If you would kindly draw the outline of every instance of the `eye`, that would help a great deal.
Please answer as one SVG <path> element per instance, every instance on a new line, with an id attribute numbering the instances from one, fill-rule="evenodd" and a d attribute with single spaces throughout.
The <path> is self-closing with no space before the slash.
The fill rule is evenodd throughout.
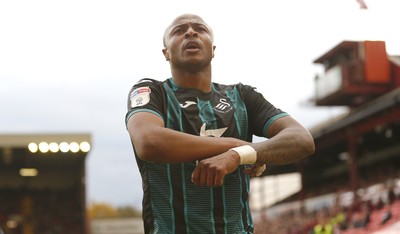
<path id="1" fill-rule="evenodd" d="M 180 34 L 184 31 L 180 28 L 175 28 L 171 33 L 172 35 L 179 34 Z"/>
<path id="2" fill-rule="evenodd" d="M 199 26 L 201 27 L 197 27 L 197 31 L 202 32 L 207 32 L 207 29 L 203 26 Z"/>

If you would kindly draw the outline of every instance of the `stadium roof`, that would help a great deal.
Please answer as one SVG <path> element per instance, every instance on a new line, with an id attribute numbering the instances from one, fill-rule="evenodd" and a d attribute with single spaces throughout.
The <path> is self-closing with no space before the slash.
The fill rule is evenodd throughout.
<path id="1" fill-rule="evenodd" d="M 24 147 L 28 146 L 29 143 L 34 142 L 83 142 L 85 141 L 91 143 L 91 138 L 90 134 L 56 133 L 58 134 L 51 133 L 49 134 L 43 133 L 39 134 L 0 134 L 0 147 L 10 147 L 15 148 Z"/>
<path id="2" fill-rule="evenodd" d="M 56 134 L 52 133 L 48 134 L 40 133 L 42 134 L 6 134 L 0 135 L 0 188 L 62 188 L 66 188 L 77 185 L 82 182 L 85 174 L 85 159 L 91 148 L 91 134 L 74 133 L 60 133 Z M 29 178 L 29 184 L 27 184 L 27 178 Z"/>

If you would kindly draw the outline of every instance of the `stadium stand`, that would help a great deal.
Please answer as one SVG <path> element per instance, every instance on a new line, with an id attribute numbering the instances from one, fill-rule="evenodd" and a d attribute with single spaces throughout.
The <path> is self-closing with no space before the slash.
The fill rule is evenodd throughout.
<path id="1" fill-rule="evenodd" d="M 301 190 L 297 193 L 255 214 L 256 234 L 278 233 L 291 234 L 333 233 L 338 234 L 363 233 L 387 233 L 400 223 L 400 86 L 400 57 L 387 55 L 384 41 L 343 41 L 313 62 L 324 66 L 324 72 L 315 78 L 316 94 L 314 99 L 316 106 L 346 106 L 348 111 L 309 130 L 315 139 L 316 149 L 314 155 L 289 166 L 270 166 L 265 176 L 297 172 L 301 174 Z"/>
<path id="2" fill-rule="evenodd" d="M 90 150 L 91 138 L 89 134 L 8 134 L 0 136 L 0 226 L 5 234 L 85 234 L 89 232 L 86 214 L 86 200 L 85 195 L 86 191 L 85 178 L 85 160 Z"/>

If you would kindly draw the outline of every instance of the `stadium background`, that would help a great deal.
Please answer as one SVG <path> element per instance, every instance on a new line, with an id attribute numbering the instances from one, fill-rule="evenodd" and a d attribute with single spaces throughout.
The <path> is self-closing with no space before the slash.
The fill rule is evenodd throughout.
<path id="1" fill-rule="evenodd" d="M 376 99 L 376 102 L 368 102 L 357 107 L 354 106 L 349 109 L 353 114 L 347 111 L 343 115 L 310 129 L 315 137 L 321 139 L 320 143 L 317 144 L 326 145 L 321 148 L 323 153 L 316 152 L 318 158 L 326 158 L 326 161 L 321 159 L 323 167 L 320 169 L 319 164 L 311 168 L 312 174 L 310 170 L 306 171 L 305 176 L 308 172 L 311 180 L 318 181 L 318 176 L 312 178 L 313 173 L 327 179 L 325 183 L 322 179 L 319 184 L 317 183 L 316 190 L 311 195 L 306 192 L 310 189 L 301 190 L 301 183 L 307 181 L 302 180 L 298 173 L 308 169 L 306 165 L 311 162 L 302 162 L 300 165 L 297 164 L 290 165 L 288 167 L 274 168 L 271 167 L 265 177 L 256 179 L 251 183 L 254 184 L 254 190 L 265 196 L 263 196 L 264 199 L 257 199 L 260 196 L 256 194 L 252 196 L 252 202 L 255 208 L 254 213 L 257 221 L 264 220 L 263 223 L 273 227 L 270 222 L 273 221 L 264 219 L 278 217 L 278 214 L 285 214 L 283 217 L 284 220 L 290 220 L 293 214 L 297 214 L 293 212 L 285 213 L 292 208 L 301 207 L 300 205 L 311 210 L 329 206 L 334 203 L 335 199 L 339 193 L 346 204 L 351 204 L 353 186 L 359 184 L 360 188 L 365 188 L 360 190 L 360 194 L 370 194 L 373 201 L 378 201 L 381 194 L 385 203 L 389 197 L 384 195 L 386 191 L 386 185 L 396 185 L 397 178 L 395 172 L 398 165 L 396 161 L 397 152 L 396 143 L 398 139 L 397 130 L 397 122 L 390 118 L 397 118 L 395 110 L 398 105 L 396 100 L 398 97 L 394 89 L 399 85 L 396 80 L 391 80 L 387 86 L 391 89 L 393 88 L 392 93 L 387 90 L 376 98 L 381 97 L 381 99 Z M 42 211 L 47 210 L 47 214 L 56 212 L 57 208 L 51 207 L 60 201 L 63 202 L 67 200 L 60 195 L 59 201 L 57 199 L 52 199 L 51 206 L 47 207 L 47 205 L 38 203 L 34 200 L 40 196 L 34 196 L 35 199 L 27 199 L 23 197 L 29 197 L 29 196 L 23 196 L 25 193 L 29 195 L 29 190 L 18 190 L 19 191 L 9 190 L 13 192 L 7 195 L 4 188 L 0 194 L 0 203 L 2 208 L 12 210 L 13 216 L 0 212 L 2 225 L 6 224 L 7 218 L 16 219 L 11 221 L 8 225 L 15 227 L 18 232 L 22 232 L 22 227 L 17 225 L 18 222 L 22 222 L 21 215 L 19 213 L 24 213 L 29 218 L 30 212 L 37 213 L 34 209 L 41 207 L 40 214 L 42 215 Z M 29 79 L 32 80 L 25 85 L 34 88 L 31 90 L 26 89 L 24 85 L 7 86 L 7 77 L 4 81 L 4 71 L 8 71 L 6 67 L 13 63 L 8 63 L 8 61 L 13 61 L 14 57 L 11 56 L 6 57 L 7 60 L 1 60 L 3 65 L 1 68 L 2 81 L 0 87 L 1 93 L 2 111 L 1 114 L 4 117 L 14 113 L 7 106 L 15 96 L 7 96 L 9 87 L 21 87 L 21 92 L 15 92 L 17 90 L 9 90 L 21 96 L 23 90 L 25 93 L 29 93 L 29 97 L 22 95 L 21 99 L 24 99 L 24 105 L 26 108 L 19 108 L 30 114 L 29 117 L 24 115 L 24 118 L 27 118 L 31 124 L 37 123 L 37 120 L 40 115 L 36 115 L 30 111 L 43 112 L 45 108 L 50 107 L 42 103 L 40 106 L 31 105 L 41 99 L 36 98 L 38 94 L 31 91 L 35 91 L 42 94 L 48 87 L 38 88 L 34 84 L 44 79 L 35 77 L 35 74 L 30 74 Z M 75 135 L 75 134 L 54 134 L 49 132 L 49 134 L 44 134 L 41 131 L 40 134 L 30 134 L 34 128 L 29 128 L 29 133 L 21 131 L 22 128 L 29 126 L 23 121 L 18 128 L 18 134 L 9 134 L 6 132 L 0 132 L 2 136 L 0 143 L 0 159 L 1 163 L 7 164 L 10 157 L 9 155 L 24 155 L 21 151 L 30 154 L 26 149 L 27 146 L 16 146 L 15 152 L 13 144 L 4 143 L 16 136 L 17 138 L 25 138 L 27 136 L 49 136 L 48 143 L 56 141 L 52 138 L 54 135 L 62 135 L 57 141 L 70 143 L 78 140 L 68 140 L 64 137 L 69 135 Z M 14 187 L 9 184 L 16 182 L 17 186 L 24 187 L 28 183 L 21 181 L 31 180 L 33 178 L 25 179 L 20 178 L 20 170 L 14 169 L 14 177 L 4 173 L 10 170 L 2 164 L 0 168 L 0 188 L 3 188 L 1 185 L 8 187 Z M 376 28 L 376 26 L 383 28 L 381 31 L 383 35 L 385 32 L 392 30 L 384 30 L 383 24 L 379 24 L 376 18 L 377 26 L 372 21 L 362 22 L 364 20 L 368 19 L 361 17 L 361 21 L 359 15 L 353 15 L 358 20 L 352 20 L 346 23 L 353 25 L 355 32 L 363 29 L 369 29 L 365 31 L 372 31 L 372 28 Z M 38 22 L 29 12 L 32 10 L 27 6 L 26 9 L 22 7 L 22 12 L 14 12 L 12 14 L 16 16 L 11 19 L 16 19 L 22 15 L 27 15 L 32 24 L 27 24 L 27 28 L 32 28 L 42 33 L 41 29 L 34 26 L 34 23 Z M 67 211 L 68 214 L 73 214 L 75 209 L 78 214 L 78 228 L 89 231 L 90 228 L 84 228 L 88 226 L 88 219 L 84 220 L 84 216 L 81 210 L 83 206 L 75 206 L 72 211 Z M 364 187 L 367 183 L 364 182 L 363 176 L 355 177 L 354 171 L 362 170 L 371 180 L 380 182 L 371 187 Z M 349 35 L 334 27 L 330 31 L 335 31 L 330 35 L 329 30 L 321 30 L 326 34 L 320 35 L 320 37 L 332 37 L 330 42 L 336 40 L 334 35 Z M 281 189 L 289 186 L 279 186 L 280 177 L 277 176 L 285 173 L 287 179 L 290 181 L 286 183 L 293 183 L 292 189 L 289 191 Z M 390 77 L 398 77 L 398 68 L 396 68 L 396 57 L 390 56 Z M 337 180 L 342 181 L 340 188 L 344 190 L 338 190 L 333 193 L 328 192 L 333 190 L 324 191 L 329 185 Z M 85 196 L 75 196 L 76 193 L 72 189 L 64 191 L 72 195 L 71 197 L 80 203 L 80 201 L 85 200 Z M 63 110 L 56 112 L 65 115 L 65 110 L 74 113 L 79 109 L 63 104 Z M 18 57 L 18 68 L 21 72 L 22 70 L 28 73 L 33 71 L 28 68 L 20 69 L 24 65 L 24 58 Z M 57 40 L 59 37 L 66 36 L 70 31 L 67 30 L 66 35 L 56 30 L 56 36 L 50 38 L 51 40 L 44 40 L 44 43 Z M 46 180 L 34 184 L 42 186 L 48 183 L 47 180 L 60 182 L 57 178 L 61 178 L 56 176 L 54 178 L 51 176 L 46 177 Z M 35 43 L 28 43 L 20 49 L 21 51 L 28 51 L 26 55 L 29 55 L 29 47 L 45 49 L 43 46 L 32 47 Z M 10 21 L 2 20 L 1 28 L 4 29 L 3 32 L 9 32 L 8 28 L 5 28 L 3 22 L 10 26 L 11 29 L 15 24 L 10 24 Z M 30 227 L 37 225 L 34 222 L 27 222 L 26 229 L 24 229 L 26 233 L 34 231 Z M 349 156 L 360 155 L 360 159 L 357 164 L 350 164 L 351 157 Z M 46 215 L 45 211 L 42 219 L 46 219 L 49 222 L 60 222 L 60 220 L 53 220 L 53 218 Z M 66 184 L 76 184 L 77 188 L 81 182 L 77 182 L 76 179 L 67 179 Z M 100 159 L 93 152 L 86 153 L 85 156 L 87 164 L 87 157 Z M 294 65 L 291 60 L 298 58 L 294 56 L 290 59 L 290 57 L 287 58 L 289 61 L 284 61 L 283 64 Z M 17 83 L 21 83 L 23 79 L 18 79 L 19 72 L 16 77 L 11 76 L 11 79 Z M 68 83 L 65 82 L 57 86 L 51 86 L 56 92 L 58 87 L 66 87 Z M 3 17 L 8 15 L 3 13 L 9 8 L 5 7 L 0 10 L 2 13 L 1 19 L 8 19 Z M 315 21 L 324 22 L 324 24 L 332 25 L 328 19 L 319 19 Z M 39 22 L 45 22 L 45 17 L 47 15 L 42 12 L 42 17 L 39 17 Z M 76 115 L 76 118 L 83 119 L 86 121 L 88 115 Z M 78 155 L 71 152 L 65 154 L 61 152 L 57 153 L 58 156 L 69 155 Z M 382 210 L 383 214 L 376 213 L 376 220 L 380 220 L 380 216 L 385 214 L 385 210 Z M 376 165 L 385 173 L 378 173 L 372 169 L 376 168 Z M 14 48 L 9 46 L 9 43 L 5 43 L 7 40 L 2 40 L 2 46 L 6 45 L 8 48 Z M 93 143 L 100 143 L 104 145 L 104 142 L 97 138 Z M 358 170 L 352 170 L 350 165 L 358 165 Z M 89 92 L 85 87 L 85 95 L 90 96 L 94 94 Z M 379 17 L 386 20 L 389 26 L 390 17 Z M 62 177 L 69 174 L 64 172 L 57 172 Z M 51 183 L 58 187 L 65 182 L 62 179 L 60 184 Z M 1 47 L 3 49 L 2 55 L 7 55 L 7 50 L 4 50 L 5 47 Z M 65 213 L 65 209 L 57 211 L 62 218 L 61 213 Z M 54 118 L 61 117 L 55 113 L 50 115 Z M 36 127 L 46 126 L 51 123 L 40 124 Z M 3 128 L 6 125 L 10 125 L 10 122 L 2 123 Z M 112 224 L 104 224 L 104 226 L 117 227 Z M 354 21 L 359 22 L 359 27 L 355 27 Z M 347 144 L 347 142 L 356 141 L 357 144 Z M 305 199 L 303 202 L 298 202 L 299 197 Z M 272 223 L 279 223 L 283 221 L 278 221 L 283 219 L 278 219 Z M 337 23 L 337 25 L 346 28 L 342 25 L 344 22 Z M 33 171 L 24 171 L 23 173 L 36 173 Z M 82 178 L 85 179 L 84 174 L 78 173 L 78 176 L 83 176 Z M 312 17 L 322 17 L 317 13 Z M 16 20 L 20 23 L 15 25 L 20 25 L 25 22 Z M 59 229 L 52 233 L 63 232 Z M 260 187 L 270 188 L 264 191 Z M 313 196 L 317 194 L 325 194 L 323 196 Z M 322 49 L 317 44 L 314 48 Z M 353 130 L 356 131 L 355 136 L 351 133 Z M 300 3 L 291 7 L 299 7 Z M 333 146 L 329 146 L 332 138 Z M 43 156 L 51 156 L 51 154 L 43 154 Z M 8 37 L 3 33 L 3 39 Z M 301 43 L 304 46 L 304 40 L 300 40 Z M 130 225 L 126 225 L 132 227 L 133 222 L 130 222 Z M 69 129 L 70 125 L 62 129 Z M 329 167 L 330 163 L 336 166 Z M 276 204 L 277 200 L 284 199 Z M 40 73 L 41 75 L 48 75 L 46 73 Z M 285 40 L 282 43 L 287 43 L 289 41 Z M 224 48 L 219 46 L 219 51 Z M 271 204 L 275 205 L 266 209 Z M 347 16 L 347 12 L 341 12 Z M 326 43 L 322 48 L 326 49 Z M 374 116 L 381 116 L 379 118 L 374 118 Z M 351 148 L 348 145 L 353 145 L 354 148 Z M 87 187 L 81 187 L 81 189 L 87 189 Z M 272 201 L 267 198 L 273 197 Z M 71 37 L 66 37 L 68 39 L 74 39 Z M 20 119 L 15 116 L 16 121 Z M 68 65 L 75 65 L 68 62 Z M 37 156 L 41 153 L 30 156 Z M 46 12 L 49 8 L 44 8 Z M 364 35 L 374 35 L 366 33 Z M 55 98 L 60 103 L 59 98 Z M 81 125 L 82 129 L 87 129 Z M 369 143 L 364 143 L 366 139 Z M 22 164 L 16 166 L 20 168 Z M 51 193 L 46 192 L 46 196 Z M 60 53 L 59 49 L 55 52 Z M 55 46 L 51 44 L 48 47 Z M 313 48 L 307 48 L 308 51 Z M 16 57 L 19 51 L 16 51 Z M 3 97 L 6 97 L 6 100 L 3 100 Z M 388 124 L 382 124 L 388 121 Z M 54 22 L 60 23 L 59 20 Z M 312 34 L 309 30 L 307 33 Z M 20 40 L 21 43 L 26 41 Z M 330 46 L 333 45 L 326 42 Z M 58 78 L 55 82 L 59 82 Z M 316 104 L 316 100 L 312 100 Z M 15 110 L 18 106 L 14 106 Z M 374 1 L 371 1 L 371 6 Z M 65 27 L 60 27 L 65 30 Z M 52 57 L 52 60 L 57 60 Z M 371 126 L 374 126 L 373 131 Z M 385 148 L 386 143 L 388 148 Z M 321 170 L 326 170 L 322 173 Z M 34 107 L 30 109 L 29 106 Z M 310 158 L 312 160 L 316 157 Z M 261 184 L 266 186 L 259 186 Z M 100 20 L 101 23 L 105 23 Z M 32 34 L 35 37 L 36 34 Z M 60 61 L 57 61 L 57 65 Z M 51 66 L 52 64 L 46 64 Z M 59 66 L 54 67 L 61 68 Z M 291 67 L 293 71 L 294 67 Z M 11 75 L 15 74 L 11 72 Z M 53 76 L 53 73 L 49 72 Z M 72 76 L 67 79 L 71 79 Z M 387 116 L 393 116 L 389 118 Z M 82 135 L 78 133 L 76 135 Z M 301 166 L 304 163 L 305 166 Z M 74 174 L 71 172 L 71 176 Z M 342 174 L 342 177 L 338 175 Z M 267 194 L 269 191 L 271 194 Z M 47 207 L 45 210 L 43 207 Z M 92 231 L 96 230 L 92 228 Z M 66 23 L 63 21 L 61 23 Z"/>
<path id="2" fill-rule="evenodd" d="M 334 226 L 341 229 L 341 233 L 370 233 L 388 228 L 400 221 L 400 56 L 391 56 L 387 55 L 384 41 L 342 41 L 313 62 L 324 65 L 324 71 L 315 78 L 316 95 L 314 101 L 317 106 L 343 105 L 349 108 L 346 113 L 310 129 L 316 144 L 316 153 L 310 157 L 295 163 L 283 166 L 270 166 L 263 176 L 252 180 L 251 204 L 256 224 L 256 233 L 310 233 L 320 222 L 331 223 L 333 218 L 340 214 L 347 218 L 340 221 L 335 221 Z M 25 234 L 42 233 L 117 233 L 141 233 L 142 229 L 140 219 L 100 219 L 90 220 L 87 213 L 85 163 L 90 151 L 92 142 L 90 134 L 59 134 L 0 134 L 0 226 L 6 234 L 21 233 Z M 366 214 L 369 214 L 369 222 L 360 224 Z"/>

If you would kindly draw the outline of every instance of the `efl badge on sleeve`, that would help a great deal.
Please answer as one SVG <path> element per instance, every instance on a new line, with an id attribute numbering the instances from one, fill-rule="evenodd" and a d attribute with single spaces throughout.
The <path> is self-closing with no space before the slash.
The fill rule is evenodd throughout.
<path id="1" fill-rule="evenodd" d="M 132 108 L 145 105 L 150 102 L 150 97 L 151 89 L 148 87 L 139 87 L 132 92 L 130 96 L 131 106 Z"/>

